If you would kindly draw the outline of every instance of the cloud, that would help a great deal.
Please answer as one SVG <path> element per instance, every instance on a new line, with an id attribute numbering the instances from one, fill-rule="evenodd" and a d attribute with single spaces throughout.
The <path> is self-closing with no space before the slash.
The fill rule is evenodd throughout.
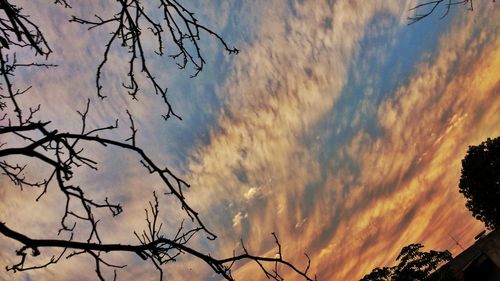
<path id="1" fill-rule="evenodd" d="M 218 128 L 212 131 L 210 144 L 195 151 L 190 167 L 193 186 L 203 186 L 204 194 L 193 197 L 194 204 L 216 215 L 220 210 L 217 200 L 235 202 L 233 213 L 240 214 L 237 208 L 246 207 L 250 228 L 242 228 L 240 233 L 222 231 L 221 237 L 227 253 L 240 236 L 258 253 L 273 253 L 269 233 L 274 230 L 282 240 L 294 261 L 300 262 L 301 252 L 308 251 L 313 257 L 313 269 L 317 270 L 320 278 L 338 280 L 354 280 L 377 266 L 391 263 L 402 246 L 414 242 L 422 242 L 432 249 L 454 248 L 448 234 L 459 234 L 464 245 L 481 226 L 470 217 L 456 188 L 460 167 L 460 161 L 468 145 L 498 133 L 498 102 L 494 95 L 498 92 L 498 78 L 493 74 L 498 67 L 498 40 L 494 36 L 495 23 L 483 23 L 479 16 L 457 17 L 435 51 L 424 54 L 410 76 L 397 83 L 394 92 L 385 94 L 378 108 L 361 103 L 363 114 L 372 113 L 378 127 L 375 133 L 360 127 L 362 115 L 346 122 L 356 130 L 351 139 L 335 148 L 330 157 L 320 157 L 330 143 L 320 142 L 325 133 L 315 131 L 319 122 L 326 118 L 338 100 L 349 77 L 350 61 L 358 51 L 368 25 L 380 11 L 395 13 L 398 19 L 404 6 L 355 5 L 340 0 L 330 7 L 315 3 L 317 9 L 297 4 L 292 12 L 297 18 L 270 19 L 261 25 L 267 27 L 236 61 L 235 71 L 222 89 L 225 105 L 218 120 Z M 250 204 L 245 200 L 253 186 L 262 186 L 262 198 Z M 335 30 L 323 30 L 320 25 L 331 14 Z M 251 269 L 244 268 L 238 274 L 251 274 Z M 385 34 L 398 35 L 394 30 L 387 30 Z M 380 78 L 376 72 L 373 79 Z M 321 158 L 329 159 L 326 164 Z"/>
<path id="2" fill-rule="evenodd" d="M 262 13 L 257 24 L 247 26 L 252 41 L 242 45 L 228 78 L 217 89 L 221 105 L 215 125 L 206 141 L 193 148 L 187 165 L 188 181 L 192 186 L 187 198 L 219 236 L 217 244 L 195 242 L 195 245 L 213 250 L 214 256 L 231 256 L 241 237 L 251 253 L 276 255 L 271 232 L 278 233 L 286 257 L 305 267 L 303 252 L 308 252 L 313 262 L 311 271 L 326 280 L 355 280 L 374 267 L 391 263 L 402 246 L 414 242 L 422 242 L 429 248 L 439 249 L 454 247 L 448 235 L 456 236 L 465 245 L 481 226 L 470 217 L 456 188 L 462 158 L 468 145 L 478 143 L 488 137 L 500 134 L 500 104 L 497 97 L 500 88 L 496 70 L 500 68 L 499 39 L 494 38 L 499 25 L 486 19 L 497 18 L 494 10 L 476 11 L 453 21 L 453 26 L 441 40 L 436 51 L 429 51 L 410 76 L 402 78 L 395 91 L 386 94 L 376 103 L 373 91 L 382 77 L 374 71 L 373 77 L 363 77 L 360 66 L 352 64 L 353 59 L 361 55 L 363 40 L 368 37 L 397 39 L 398 31 L 406 26 L 405 17 L 409 1 L 380 1 L 360 4 L 352 1 L 298 2 L 261 1 L 246 5 L 242 10 Z M 100 196 L 110 188 L 126 208 L 123 220 L 112 221 L 103 231 L 114 240 L 127 241 L 132 231 L 144 225 L 144 209 L 157 180 L 143 177 L 143 171 L 130 158 L 106 157 L 96 150 L 92 153 L 111 170 L 101 170 L 109 175 L 99 185 L 88 182 L 90 192 Z M 25 192 L 21 198 L 17 192 L 1 190 L 2 213 L 11 220 L 23 221 L 15 226 L 33 233 L 45 233 L 57 220 L 41 223 L 47 218 L 58 218 L 57 197 L 39 207 L 28 205 L 26 198 L 37 195 Z M 53 104 L 49 113 L 62 124 L 75 106 L 74 96 L 65 94 L 75 88 L 88 89 L 91 74 L 73 83 L 67 73 L 61 73 L 61 80 L 44 80 L 42 92 L 63 89 L 53 95 L 68 103 L 68 109 L 59 109 Z M 147 123 L 158 107 L 153 100 L 147 100 L 146 107 L 135 109 L 143 126 L 141 132 L 149 152 L 165 151 L 168 144 L 150 141 L 164 138 L 156 128 L 157 123 Z M 344 92 L 352 75 L 358 75 L 360 80 L 370 80 L 362 102 L 355 104 L 353 117 L 335 111 L 340 99 L 353 100 Z M 169 280 L 196 279 L 202 274 L 209 276 L 207 267 L 187 257 L 168 267 Z M 120 277 L 126 279 L 149 278 L 153 269 L 129 256 L 115 257 L 130 264 Z M 93 266 L 87 259 L 78 259 L 68 264 L 57 265 L 59 276 L 74 276 L 74 270 Z M 122 106 L 128 106 L 128 101 L 120 100 L 117 107 L 98 106 L 95 122 L 106 120 Z M 10 265 L 15 247 L 10 240 L 2 239 L 0 261 Z M 237 8 L 223 2 L 223 17 L 216 20 L 218 26 L 232 24 L 230 10 Z M 244 265 L 235 272 L 236 277 L 256 279 L 254 266 Z M 162 201 L 162 217 L 168 221 L 176 207 Z M 377 126 L 376 132 L 368 131 L 362 125 L 368 115 Z M 372 56 L 385 60 L 384 48 L 374 50 Z M 34 275 L 55 280 L 50 269 Z M 379 25 L 378 17 L 396 19 Z M 167 164 L 169 160 L 156 153 L 154 157 Z M 33 211 L 28 214 L 15 212 L 22 207 Z M 352 128 L 352 135 L 345 135 L 344 126 Z M 329 134 L 346 140 L 328 140 Z M 176 229 L 175 220 L 164 229 Z M 94 278 L 93 269 L 89 267 L 90 279 Z M 216 8 L 211 15 L 218 15 Z"/>
<path id="3" fill-rule="evenodd" d="M 294 186 L 302 186 L 314 177 L 315 169 L 310 166 L 318 165 L 309 155 L 309 149 L 300 139 L 312 129 L 313 124 L 325 116 L 331 108 L 346 82 L 349 63 L 365 30 L 365 25 L 370 21 L 377 10 L 398 11 L 393 5 L 354 5 L 344 1 L 338 1 L 334 6 L 324 2 L 310 13 L 307 4 L 294 4 L 294 11 L 296 18 L 288 14 L 282 15 L 288 8 L 285 4 L 273 3 L 258 5 L 273 5 L 264 10 L 282 11 L 276 16 L 283 18 L 263 17 L 259 39 L 244 47 L 245 51 L 236 59 L 233 73 L 221 89 L 224 105 L 218 120 L 217 128 L 212 131 L 210 144 L 195 151 L 190 167 L 193 186 L 205 186 L 204 193 L 210 198 L 236 194 L 242 197 L 246 191 L 255 186 L 261 186 L 269 192 L 270 188 L 276 189 L 276 179 L 299 181 Z M 344 27 L 331 30 L 322 26 L 325 19 L 331 17 L 334 25 Z M 241 170 L 252 177 L 242 181 L 238 175 Z M 204 204 L 210 206 L 212 200 L 200 200 Z M 292 179 L 288 176 L 292 170 L 297 173 Z M 350 18 L 346 13 L 357 13 Z M 325 12 L 317 14 L 321 10 Z"/>
<path id="4" fill-rule="evenodd" d="M 293 241 L 290 251 L 294 253 L 307 250 L 332 222 L 329 212 L 335 211 L 337 205 L 327 206 L 335 201 L 327 194 L 321 194 L 322 163 L 317 158 L 321 151 L 320 137 L 315 137 L 313 142 L 305 141 L 308 135 L 313 134 L 317 123 L 328 116 L 336 100 L 340 97 L 347 82 L 351 60 L 359 50 L 359 42 L 365 35 L 367 25 L 382 11 L 399 19 L 402 7 L 395 3 L 357 5 L 347 1 L 338 1 L 331 5 L 327 3 L 295 4 L 290 14 L 282 15 L 288 8 L 282 3 L 273 2 L 267 10 L 280 11 L 277 15 L 263 19 L 258 38 L 247 46 L 241 47 L 244 51 L 236 58 L 234 71 L 220 90 L 224 104 L 217 122 L 217 127 L 211 132 L 210 143 L 195 150 L 189 166 L 193 188 L 189 198 L 210 219 L 225 211 L 236 215 L 224 225 L 239 225 L 241 219 L 240 208 L 248 209 L 249 227 L 242 227 L 240 232 L 226 231 L 221 227 L 219 231 L 223 252 L 228 253 L 242 236 L 256 252 L 267 252 L 272 244 L 271 232 L 275 231 L 286 242 Z M 255 186 L 260 186 L 259 199 L 249 203 L 247 199 Z M 232 206 L 221 206 L 221 202 L 235 202 Z M 331 19 L 333 28 L 324 24 Z M 320 213 L 314 209 L 320 206 L 324 208 Z M 203 189 L 202 195 L 196 188 Z M 393 29 L 401 28 L 396 24 Z"/>
<path id="5" fill-rule="evenodd" d="M 242 214 L 242 212 L 238 212 L 233 218 L 232 220 L 233 224 L 233 227 L 238 227 L 240 225 L 242 220 L 248 217 L 248 214 Z"/>
<path id="6" fill-rule="evenodd" d="M 461 159 L 469 145 L 476 144 L 489 137 L 499 135 L 498 103 L 499 80 L 493 73 L 500 67 L 499 40 L 495 36 L 495 24 L 483 22 L 487 17 L 473 19 L 462 17 L 454 21 L 454 26 L 440 41 L 438 50 L 431 59 L 421 62 L 414 74 L 393 95 L 382 102 L 377 114 L 381 133 L 375 136 L 360 130 L 343 151 L 359 170 L 359 176 L 347 171 L 355 179 L 339 209 L 343 218 L 336 232 L 325 244 L 330 245 L 337 243 L 336 251 L 331 251 L 328 246 L 320 251 L 318 258 L 321 276 L 343 280 L 355 280 L 374 267 L 391 264 L 401 247 L 412 242 L 422 242 L 430 248 L 458 250 L 449 236 L 457 233 L 462 244 L 472 243 L 472 237 L 482 228 L 481 224 L 474 220 L 464 206 L 464 200 L 457 190 Z M 335 173 L 330 177 L 337 180 L 347 176 Z M 318 221 L 329 217 L 321 212 Z"/>
<path id="7" fill-rule="evenodd" d="M 141 103 L 133 103 L 126 94 L 119 79 L 123 73 L 124 52 L 110 56 L 105 73 L 106 85 L 104 90 L 108 96 L 106 100 L 98 102 L 96 97 L 95 72 L 103 51 L 104 43 L 102 36 L 109 36 L 105 31 L 89 31 L 77 24 L 67 23 L 68 13 L 83 14 L 92 16 L 96 10 L 105 13 L 111 12 L 110 7 L 102 7 L 100 3 L 73 4 L 74 9 L 64 9 L 56 5 L 30 2 L 22 5 L 26 12 L 32 15 L 31 19 L 40 25 L 54 52 L 49 58 L 49 63 L 57 63 L 60 67 L 49 69 L 19 68 L 14 81 L 21 88 L 32 85 L 33 89 L 24 97 L 18 98 L 22 105 L 41 104 L 42 109 L 36 118 L 53 121 L 49 127 L 60 131 L 80 132 L 81 120 L 76 111 L 84 109 L 87 98 L 92 100 L 87 126 L 91 128 L 113 124 L 116 118 L 120 119 L 120 128 L 110 133 L 100 131 L 100 135 L 124 141 L 130 133 L 125 109 L 130 109 L 139 128 L 137 139 L 146 152 L 161 166 L 168 166 L 175 170 L 181 170 L 181 165 L 174 166 L 171 155 L 165 155 L 165 150 L 176 153 L 175 146 L 186 147 L 196 142 L 192 139 L 181 142 L 176 137 L 192 129 L 164 123 L 160 115 L 166 107 L 151 92 L 139 97 Z M 176 201 L 167 196 L 163 196 L 164 186 L 159 183 L 158 179 L 148 173 L 133 154 L 126 154 L 123 150 L 86 145 L 85 155 L 98 162 L 99 171 L 79 170 L 72 183 L 79 184 L 89 197 L 118 202 L 124 207 L 124 212 L 114 219 L 108 212 L 95 211 L 100 220 L 100 233 L 104 243 L 138 243 L 132 231 L 140 231 L 146 228 L 145 209 L 152 198 L 152 191 L 156 190 L 161 202 L 160 213 L 164 232 L 173 236 L 185 214 L 180 212 Z M 63 238 L 57 235 L 64 209 L 65 199 L 54 185 L 49 186 L 48 192 L 39 202 L 34 201 L 42 190 L 26 188 L 21 192 L 5 177 L 0 177 L 0 212 L 2 216 L 0 220 L 15 230 L 34 238 Z M 81 281 L 96 279 L 93 260 L 83 257 L 74 257 L 68 261 L 64 258 L 56 265 L 45 269 L 22 273 L 0 271 L 0 279 L 29 278 L 40 280 L 66 280 L 78 275 Z M 186 114 L 201 114 L 199 109 L 208 110 L 203 98 L 197 99 L 207 83 L 198 79 L 200 86 L 187 87 L 192 84 L 188 76 L 192 73 L 179 72 L 176 65 L 172 64 L 170 58 L 165 57 L 164 61 L 172 67 L 161 65 L 162 60 L 154 61 L 159 81 L 179 92 L 194 90 L 199 91 L 186 97 L 177 110 Z M 134 254 L 105 254 L 107 261 L 129 265 L 124 273 L 119 274 L 120 278 L 145 280 L 157 275 L 153 266 L 138 260 Z M 12 240 L 1 236 L 0 241 L 0 262 L 3 266 L 16 264 L 19 260 L 14 251 L 22 247 Z M 47 177 L 50 171 L 35 161 L 30 161 L 26 173 L 31 177 Z M 182 265 L 169 267 L 169 272 L 178 277 L 175 273 L 190 267 L 194 262 L 180 258 Z M 210 14 L 217 12 L 216 29 L 225 22 L 221 12 L 228 9 L 213 5 Z M 83 241 L 89 229 L 81 222 L 73 239 Z M 48 261 L 52 256 L 60 253 L 56 250 L 41 249 L 42 255 L 36 262 Z M 189 271 L 194 276 L 205 275 L 208 268 Z M 211 45 L 205 49 L 207 56 L 216 57 L 212 53 L 215 47 Z M 189 107 L 184 105 L 196 98 L 201 105 Z M 205 76 L 206 81 L 218 73 L 207 68 L 212 75 Z M 205 247 L 197 241 L 191 245 L 200 249 Z M 17 140 L 7 145 L 18 146 L 23 144 Z M 20 61 L 25 58 L 22 53 L 17 55 Z M 150 90 L 147 83 L 142 89 Z M 199 125 L 192 121 L 191 126 Z M 191 275 L 184 273 L 185 278 Z"/>
<path id="8" fill-rule="evenodd" d="M 257 196 L 259 191 L 258 192 L 258 188 L 254 187 L 251 187 L 247 192 L 243 195 L 246 200 L 251 200 Z"/>

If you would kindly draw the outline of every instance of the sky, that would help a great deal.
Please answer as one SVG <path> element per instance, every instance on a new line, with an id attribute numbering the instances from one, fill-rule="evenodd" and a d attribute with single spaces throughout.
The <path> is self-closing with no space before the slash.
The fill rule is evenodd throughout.
<path id="1" fill-rule="evenodd" d="M 215 241 L 196 240 L 193 245 L 219 256 L 231 256 L 242 240 L 251 252 L 273 256 L 276 251 L 271 233 L 275 232 L 283 247 L 283 256 L 301 267 L 306 267 L 305 252 L 312 258 L 311 271 L 321 280 L 358 280 L 375 267 L 392 265 L 401 248 L 411 243 L 423 243 L 427 249 L 450 250 L 454 256 L 473 242 L 473 238 L 484 226 L 472 217 L 458 188 L 462 160 L 469 146 L 500 135 L 500 48 L 498 3 L 478 2 L 472 12 L 459 5 L 441 20 L 442 9 L 420 22 L 408 26 L 409 9 L 416 1 L 232 1 L 218 0 L 186 3 L 200 19 L 241 51 L 238 55 L 226 55 L 217 41 L 207 37 L 203 39 L 206 67 L 197 77 L 191 79 L 192 69 L 178 70 L 170 58 L 153 59 L 151 64 L 159 80 L 168 87 L 169 98 L 182 120 L 160 118 L 165 108 L 147 86 L 137 101 L 131 101 L 122 87 L 124 53 L 117 50 L 106 67 L 104 92 L 110 97 L 102 102 L 97 98 L 94 85 L 95 71 L 103 49 L 102 38 L 107 36 L 106 30 L 90 30 L 66 22 L 71 14 L 112 13 L 116 7 L 109 3 L 75 4 L 72 10 L 35 1 L 18 1 L 42 28 L 54 51 L 48 61 L 60 65 L 50 70 L 20 70 L 15 83 L 34 86 L 24 104 L 42 104 L 40 119 L 52 120 L 51 127 L 70 131 L 79 129 L 78 111 L 91 99 L 90 126 L 113 123 L 116 118 L 127 123 L 126 108 L 134 115 L 139 130 L 137 141 L 152 158 L 173 170 L 190 184 L 187 200 L 200 214 L 205 224 L 219 236 Z M 164 191 L 131 154 L 91 146 L 87 150 L 99 163 L 99 172 L 83 170 L 76 180 L 92 195 L 119 200 L 126 210 L 118 219 L 103 213 L 102 233 L 106 242 L 135 241 L 132 232 L 145 226 L 144 209 L 152 198 L 152 190 Z M 20 191 L 0 176 L 1 221 L 34 237 L 55 236 L 62 209 L 57 190 L 51 190 L 38 202 L 33 201 L 40 191 L 28 190 Z M 0 279 L 29 280 L 96 280 L 92 260 L 76 256 L 45 269 L 16 274 L 0 271 Z M 165 268 L 166 280 L 220 280 L 207 267 L 185 256 Z M 117 276 L 123 280 L 156 280 L 158 276 L 153 266 L 143 263 L 136 256 L 109 254 L 111 260 L 128 264 Z M 175 230 L 178 207 L 168 196 L 162 196 L 160 206 L 167 230 Z M 4 266 L 16 263 L 15 249 L 20 245 L 0 236 L 0 263 Z M 238 280 L 259 280 L 254 265 L 243 264 L 233 273 Z M 32 175 L 43 175 L 43 167 L 31 162 Z M 111 135 L 118 138 L 128 133 L 126 125 Z M 299 280 L 291 274 L 286 280 Z"/>

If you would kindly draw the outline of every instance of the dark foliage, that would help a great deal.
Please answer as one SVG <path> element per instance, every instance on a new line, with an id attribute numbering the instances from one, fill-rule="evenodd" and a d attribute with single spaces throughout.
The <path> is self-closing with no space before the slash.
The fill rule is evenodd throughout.
<path id="1" fill-rule="evenodd" d="M 451 260 L 451 253 L 448 251 L 436 251 L 432 250 L 428 252 L 423 252 L 419 250 L 424 246 L 420 244 L 410 244 L 410 245 L 403 247 L 400 253 L 396 259 L 399 263 L 398 265 L 390 267 L 376 268 L 372 270 L 372 272 L 364 276 L 360 281 L 414 281 L 429 280 L 430 275 L 443 263 Z"/>
<path id="2" fill-rule="evenodd" d="M 462 172 L 459 184 L 459 190 L 467 200 L 466 206 L 472 213 L 475 218 L 485 223 L 486 227 L 490 229 L 498 229 L 500 225 L 500 137 L 492 139 L 488 138 L 487 140 L 476 146 L 469 146 L 467 153 L 462 162 Z"/>

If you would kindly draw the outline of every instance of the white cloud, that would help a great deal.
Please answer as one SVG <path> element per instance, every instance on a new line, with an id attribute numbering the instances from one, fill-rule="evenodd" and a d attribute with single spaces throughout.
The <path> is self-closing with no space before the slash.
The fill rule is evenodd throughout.
<path id="1" fill-rule="evenodd" d="M 240 211 L 234 216 L 232 220 L 233 224 L 233 227 L 237 227 L 241 225 L 242 220 L 248 217 L 248 214 L 246 213 L 244 214 Z"/>

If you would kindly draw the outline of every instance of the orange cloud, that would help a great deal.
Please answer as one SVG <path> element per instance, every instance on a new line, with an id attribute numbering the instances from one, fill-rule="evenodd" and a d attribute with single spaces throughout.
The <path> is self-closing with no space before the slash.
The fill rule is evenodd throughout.
<path id="1" fill-rule="evenodd" d="M 500 133 L 497 94 L 499 89 L 496 71 L 499 67 L 498 39 L 494 37 L 495 23 L 487 22 L 480 11 L 475 15 L 453 20 L 455 24 L 441 40 L 436 53 L 425 57 L 407 83 L 381 103 L 377 116 L 382 132 L 376 137 L 361 130 L 341 152 L 359 168 L 359 175 L 348 169 L 333 170 L 318 196 L 308 202 L 308 196 L 312 196 L 311 185 L 320 178 L 320 165 L 311 147 L 306 147 L 299 137 L 314 133 L 312 128 L 334 104 L 346 79 L 346 70 L 350 58 L 370 18 L 377 11 L 377 7 L 354 8 L 339 0 L 333 10 L 342 10 L 334 26 L 344 26 L 345 35 L 333 35 L 300 33 L 301 27 L 318 25 L 322 14 L 300 14 L 302 21 L 287 34 L 281 26 L 270 25 L 273 41 L 264 38 L 250 47 L 248 54 L 240 57 L 234 74 L 229 80 L 226 92 L 237 93 L 227 98 L 228 107 L 219 120 L 220 129 L 214 131 L 209 146 L 199 149 L 191 166 L 194 186 L 204 186 L 207 196 L 195 199 L 207 209 L 217 203 L 209 198 L 224 198 L 234 203 L 223 211 L 238 216 L 243 209 L 248 215 L 245 227 L 223 233 L 222 237 L 235 241 L 242 235 L 254 251 L 272 254 L 269 232 L 276 231 L 285 244 L 289 243 L 289 257 L 298 262 L 303 251 L 309 251 L 314 263 L 313 268 L 323 280 L 355 280 L 375 267 L 391 263 L 402 246 L 414 242 L 422 242 L 430 248 L 459 250 L 449 236 L 456 236 L 464 246 L 472 242 L 470 238 L 482 227 L 469 214 L 457 189 L 461 158 L 469 145 Z M 256 186 L 261 186 L 266 198 L 248 205 L 243 199 Z M 330 62 L 314 44 L 310 47 L 304 42 L 318 42 L 315 36 L 325 39 L 332 49 L 324 47 L 329 56 L 338 60 Z M 325 58 L 310 71 L 299 72 L 316 57 Z M 255 277 L 251 265 L 240 270 L 239 276 Z M 349 12 L 359 14 L 352 23 Z M 226 253 L 238 245 L 229 243 Z M 237 175 L 243 171 L 244 181 Z M 313 206 L 303 205 L 304 200 Z M 343 191 L 346 184 L 350 187 Z"/>
<path id="2" fill-rule="evenodd" d="M 500 68 L 499 40 L 495 36 L 495 24 L 484 22 L 485 18 L 455 20 L 456 25 L 441 41 L 438 52 L 432 60 L 422 63 L 407 85 L 401 87 L 393 97 L 383 102 L 378 113 L 383 132 L 380 137 L 372 138 L 361 131 L 345 150 L 360 168 L 360 180 L 343 202 L 345 216 L 336 233 L 317 256 L 321 275 L 328 280 L 354 280 L 369 272 L 372 267 L 391 264 L 401 247 L 412 242 L 422 242 L 430 248 L 441 249 L 448 248 L 456 254 L 459 250 L 449 236 L 456 236 L 464 246 L 471 244 L 471 239 L 483 226 L 474 220 L 464 206 L 464 201 L 457 189 L 460 167 L 460 161 L 469 145 L 500 134 L 499 97 L 500 84 L 496 69 Z M 476 32 L 479 25 L 482 29 L 480 33 Z"/>
<path id="3" fill-rule="evenodd" d="M 460 161 L 469 145 L 500 134 L 500 111 L 498 70 L 500 66 L 499 38 L 495 38 L 497 24 L 485 19 L 498 17 L 494 10 L 479 11 L 460 19 L 444 38 L 435 54 L 426 58 L 404 85 L 383 101 L 376 115 L 382 133 L 376 136 L 359 131 L 348 144 L 339 148 L 339 153 L 352 161 L 358 172 L 342 164 L 322 175 L 319 157 L 322 153 L 321 134 L 315 131 L 315 125 L 328 116 L 347 82 L 351 61 L 359 50 L 359 43 L 367 34 L 367 28 L 374 34 L 405 28 L 405 15 L 409 2 L 391 1 L 357 4 L 352 1 L 336 1 L 332 4 L 306 1 L 296 6 L 292 16 L 285 2 L 269 1 L 251 6 L 263 13 L 256 40 L 243 47 L 243 51 L 236 59 L 233 73 L 219 89 L 224 105 L 207 145 L 194 149 L 188 169 L 192 190 L 188 195 L 190 201 L 220 236 L 215 255 L 231 255 L 242 237 L 249 250 L 274 256 L 272 230 L 281 238 L 285 257 L 305 267 L 303 252 L 309 252 L 313 262 L 312 272 L 317 272 L 320 280 L 355 280 L 374 267 L 391 263 L 402 246 L 412 242 L 422 242 L 430 248 L 458 250 L 448 235 L 456 236 L 465 246 L 481 225 L 470 217 L 456 188 L 460 169 Z M 117 194 L 124 194 L 126 213 L 123 219 L 112 223 L 112 227 L 103 229 L 107 236 L 120 241 L 129 240 L 131 231 L 144 223 L 143 208 L 156 181 L 142 178 L 134 161 L 119 171 L 130 175 L 112 187 Z M 49 218 L 59 218 L 56 198 L 39 207 L 25 207 L 31 211 L 17 226 L 40 234 L 51 226 L 34 224 Z M 65 274 L 75 277 L 75 269 L 88 268 L 89 280 L 94 280 L 92 265 L 86 258 L 57 264 L 58 278 L 51 268 L 32 275 L 39 280 L 56 280 Z M 182 259 L 168 268 L 169 280 L 197 279 L 202 274 L 208 274 L 208 268 L 190 259 Z M 155 278 L 156 274 L 130 256 L 113 257 L 130 265 L 120 278 Z M 14 199 L 1 206 L 1 213 L 12 219 L 17 218 L 16 209 L 27 201 L 1 188 L 2 202 Z M 0 237 L 0 263 L 12 264 L 15 245 Z M 373 27 L 369 24 L 382 12 L 397 18 L 402 26 Z M 147 121 L 158 107 L 149 99 L 146 107 L 136 109 L 139 120 Z M 255 267 L 246 264 L 236 271 L 237 278 L 256 280 Z M 69 81 L 48 81 L 43 91 L 62 87 L 68 93 L 75 86 Z M 94 121 L 108 118 L 106 112 L 115 112 L 116 108 L 98 105 L 99 116 Z M 176 207 L 167 205 L 163 211 L 166 219 Z M 93 185 L 90 189 L 98 196 L 107 191 Z M 224 26 L 227 6 L 217 23 Z M 149 151 L 160 151 L 162 144 L 148 146 Z M 360 115 L 345 122 L 359 123 Z M 118 99 L 119 107 L 128 105 L 127 101 Z M 151 132 L 154 125 L 146 126 L 145 131 Z M 66 100 L 74 98 L 56 93 Z M 317 141 L 305 141 L 306 136 Z M 54 116 L 62 113 L 54 109 Z M 331 162 L 342 161 L 332 157 Z"/>

